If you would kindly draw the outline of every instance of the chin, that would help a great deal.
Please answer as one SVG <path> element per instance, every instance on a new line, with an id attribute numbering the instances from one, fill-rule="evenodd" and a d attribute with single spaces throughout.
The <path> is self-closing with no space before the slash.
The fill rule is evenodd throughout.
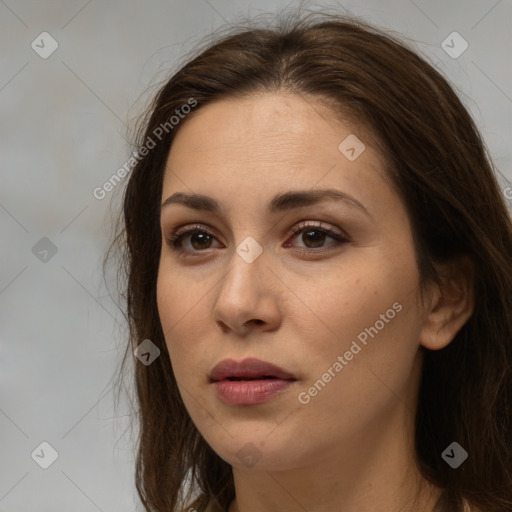
<path id="1" fill-rule="evenodd" d="M 271 429 L 266 429 L 257 435 L 254 430 L 249 428 L 240 432 L 236 435 L 222 435 L 222 438 L 203 436 L 212 449 L 226 462 L 237 469 L 251 469 L 257 471 L 270 471 L 287 470 L 301 465 L 301 460 L 311 458 L 312 454 L 305 454 L 297 451 L 297 445 L 291 436 L 286 436 L 284 429 L 280 436 L 276 436 L 272 439 L 273 435 L 272 430 L 276 428 L 274 424 Z"/>

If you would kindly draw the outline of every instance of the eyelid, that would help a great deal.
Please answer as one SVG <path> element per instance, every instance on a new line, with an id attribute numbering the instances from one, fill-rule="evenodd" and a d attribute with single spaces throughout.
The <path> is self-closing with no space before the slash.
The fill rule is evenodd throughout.
<path id="1" fill-rule="evenodd" d="M 188 233 L 190 231 L 195 231 L 193 230 L 209 232 L 207 231 L 211 229 L 213 229 L 208 226 L 204 224 L 187 224 L 174 230 L 172 230 L 172 235 L 175 236 L 179 236 L 182 234 Z M 207 229 L 204 228 L 206 227 Z"/>
<path id="2" fill-rule="evenodd" d="M 333 236 L 341 237 L 348 240 L 348 236 L 342 231 L 337 228 L 336 227 L 336 231 L 330 227 L 326 226 L 324 222 L 320 221 L 313 221 L 301 220 L 291 228 L 289 232 L 289 236 L 294 235 L 302 231 L 307 228 L 311 228 L 312 230 L 317 229 L 326 233 Z"/>

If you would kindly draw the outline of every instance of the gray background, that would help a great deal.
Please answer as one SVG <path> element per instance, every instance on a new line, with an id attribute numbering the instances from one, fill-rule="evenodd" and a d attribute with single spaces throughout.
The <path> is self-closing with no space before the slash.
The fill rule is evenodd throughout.
<path id="1" fill-rule="evenodd" d="M 112 379 L 124 348 L 122 317 L 102 282 L 101 261 L 111 235 L 109 202 L 120 195 L 122 183 L 102 201 L 92 195 L 126 161 L 130 151 L 126 138 L 148 97 L 148 86 L 166 77 L 186 52 L 215 28 L 244 16 L 280 9 L 290 2 L 209 0 L 177 1 L 107 1 L 92 0 L 54 1 L 0 0 L 0 175 L 0 342 L 0 512 L 72 510 L 76 512 L 139 510 L 133 480 L 133 432 L 129 428 L 127 393 L 115 409 Z M 375 0 L 311 3 L 307 6 L 337 6 L 380 26 L 393 29 L 418 42 L 417 46 L 455 85 L 480 128 L 498 168 L 509 180 L 512 176 L 512 72 L 510 56 L 512 45 L 512 1 Z M 449 57 L 440 44 L 455 30 L 468 42 L 469 48 L 457 59 Z M 45 60 L 30 46 L 34 40 L 42 46 L 40 34 L 46 31 L 58 42 L 58 49 Z M 41 459 L 50 455 L 37 447 L 45 440 L 58 451 L 58 459 L 44 470 L 30 457 L 35 448 Z M 42 238 L 47 237 L 58 251 L 53 254 Z M 44 39 L 45 52 L 50 48 L 49 39 Z"/>

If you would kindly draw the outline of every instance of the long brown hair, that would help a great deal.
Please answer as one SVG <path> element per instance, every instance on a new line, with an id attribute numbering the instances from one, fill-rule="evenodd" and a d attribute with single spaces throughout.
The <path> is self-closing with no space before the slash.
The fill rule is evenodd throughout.
<path id="1" fill-rule="evenodd" d="M 388 165 L 389 177 L 406 204 L 413 227 L 417 258 L 423 285 L 430 280 L 440 281 L 434 265 L 465 253 L 475 265 L 475 306 L 473 315 L 446 349 L 425 352 L 415 431 L 417 464 L 425 478 L 443 490 L 435 509 L 462 512 L 463 501 L 489 512 L 512 509 L 512 225 L 492 161 L 472 118 L 446 79 L 398 37 L 357 19 L 331 14 L 314 13 L 276 18 L 275 28 L 242 25 L 215 39 L 186 62 L 158 91 L 142 122 L 137 145 L 142 148 L 151 138 L 157 145 L 138 156 L 126 187 L 117 235 L 104 261 L 108 262 L 114 245 L 119 251 L 130 336 L 122 367 L 143 339 L 150 339 L 162 353 L 149 367 L 133 358 L 140 433 L 136 464 L 136 488 L 147 512 L 180 511 L 195 495 L 194 508 L 200 512 L 211 502 L 224 511 L 235 495 L 231 466 L 219 457 L 203 439 L 188 414 L 181 399 L 171 365 L 157 309 L 156 289 L 161 243 L 159 217 L 164 167 L 174 136 L 191 115 L 214 100 L 264 91 L 286 90 L 325 101 L 335 115 L 348 114 L 372 132 Z M 455 471 L 440 455 L 455 440 L 469 453 L 469 458 Z M 176 111 L 196 101 L 195 107 L 175 125 L 169 121 Z M 192 494 L 183 492 L 188 481 Z"/>

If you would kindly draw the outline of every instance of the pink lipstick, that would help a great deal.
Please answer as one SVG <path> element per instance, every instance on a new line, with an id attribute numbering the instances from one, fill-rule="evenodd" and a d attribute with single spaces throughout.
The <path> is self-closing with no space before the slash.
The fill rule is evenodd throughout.
<path id="1" fill-rule="evenodd" d="M 210 381 L 215 387 L 219 397 L 230 405 L 254 405 L 266 402 L 272 397 L 288 388 L 291 384 L 297 380 L 292 374 L 273 364 L 253 358 L 248 358 L 239 362 L 229 359 L 224 360 L 215 366 L 210 376 Z"/>

